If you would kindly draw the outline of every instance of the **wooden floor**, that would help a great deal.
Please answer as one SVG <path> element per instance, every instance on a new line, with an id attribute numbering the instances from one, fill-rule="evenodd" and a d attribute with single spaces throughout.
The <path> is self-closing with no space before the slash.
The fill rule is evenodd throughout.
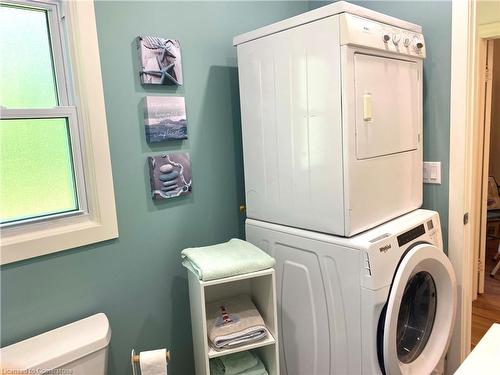
<path id="1" fill-rule="evenodd" d="M 486 259 L 486 269 L 485 282 L 485 293 L 478 296 L 477 300 L 473 301 L 472 308 L 472 328 L 471 345 L 473 349 L 493 323 L 500 323 L 500 269 L 495 278 L 491 278 L 489 274 L 496 264 L 493 258 L 497 250 L 498 240 L 487 240 Z"/>

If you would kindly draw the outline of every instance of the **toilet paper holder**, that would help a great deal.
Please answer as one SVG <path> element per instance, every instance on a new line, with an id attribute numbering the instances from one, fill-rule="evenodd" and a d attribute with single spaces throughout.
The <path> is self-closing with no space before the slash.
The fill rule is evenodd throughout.
<path id="1" fill-rule="evenodd" d="M 140 361 L 140 355 L 137 354 L 136 355 L 134 350 L 132 350 L 131 358 L 133 363 L 139 363 Z M 167 350 L 166 353 L 166 358 L 167 364 L 170 360 L 170 356 L 171 358 L 170 351 Z"/>
<path id="2" fill-rule="evenodd" d="M 139 373 L 136 367 L 140 362 L 140 356 L 139 354 L 135 354 L 135 350 L 133 349 L 132 348 L 131 355 L 131 360 L 132 370 L 132 374 L 135 375 Z M 166 350 L 165 357 L 166 355 L 166 359 L 167 365 L 170 361 L 171 357 L 170 351 Z"/>

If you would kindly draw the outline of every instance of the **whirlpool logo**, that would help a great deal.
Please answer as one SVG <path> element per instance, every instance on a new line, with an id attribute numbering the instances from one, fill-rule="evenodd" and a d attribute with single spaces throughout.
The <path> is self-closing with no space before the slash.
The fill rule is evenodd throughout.
<path id="1" fill-rule="evenodd" d="M 391 250 L 391 245 L 389 244 L 386 245 L 381 247 L 380 246 L 379 251 L 382 253 L 386 253 L 390 248 Z"/>

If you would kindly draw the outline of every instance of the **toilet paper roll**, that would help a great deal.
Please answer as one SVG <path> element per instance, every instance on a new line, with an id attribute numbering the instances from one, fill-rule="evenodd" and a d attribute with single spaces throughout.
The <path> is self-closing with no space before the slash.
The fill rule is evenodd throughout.
<path id="1" fill-rule="evenodd" d="M 140 363 L 141 375 L 167 375 L 166 349 L 159 349 L 155 350 L 140 352 Z"/>

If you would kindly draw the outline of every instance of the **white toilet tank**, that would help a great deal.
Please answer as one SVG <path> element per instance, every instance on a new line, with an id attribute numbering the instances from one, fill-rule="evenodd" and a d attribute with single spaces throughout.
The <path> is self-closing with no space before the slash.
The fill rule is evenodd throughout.
<path id="1" fill-rule="evenodd" d="M 36 336 L 0 349 L 0 361 L 2 373 L 29 373 L 44 374 L 52 370 L 52 373 L 78 375 L 105 375 L 107 371 L 107 351 L 111 336 L 111 331 L 108 320 L 105 314 L 99 313 L 94 315 Z"/>

